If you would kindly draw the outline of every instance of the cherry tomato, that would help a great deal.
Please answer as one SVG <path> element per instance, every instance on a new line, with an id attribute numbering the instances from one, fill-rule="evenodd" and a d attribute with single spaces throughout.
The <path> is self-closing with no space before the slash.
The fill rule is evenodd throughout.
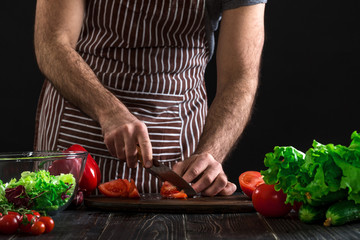
<path id="1" fill-rule="evenodd" d="M 127 197 L 129 193 L 128 192 L 128 187 L 126 183 L 121 179 L 116 179 L 99 185 L 98 188 L 100 192 L 106 196 L 113 197 Z"/>
<path id="2" fill-rule="evenodd" d="M 14 234 L 17 230 L 19 227 L 19 223 L 15 215 L 7 214 L 9 215 L 5 215 L 0 218 L 0 233 L 7 234 Z"/>
<path id="3" fill-rule="evenodd" d="M 33 214 L 35 217 L 40 218 L 41 214 L 40 216 L 40 213 L 34 210 L 31 210 Z"/>
<path id="4" fill-rule="evenodd" d="M 20 230 L 23 232 L 27 233 L 31 232 L 31 230 L 32 224 L 38 221 L 38 218 L 35 216 L 31 214 L 25 214 L 25 216 L 22 221 L 19 225 L 20 225 Z"/>
<path id="5" fill-rule="evenodd" d="M 257 186 L 264 183 L 264 181 L 260 172 L 256 171 L 245 171 L 247 172 L 243 172 L 239 177 L 239 183 L 242 190 L 245 194 L 251 198 L 253 193 Z"/>
<path id="6" fill-rule="evenodd" d="M 274 185 L 262 184 L 255 189 L 252 195 L 252 202 L 255 209 L 257 211 L 262 215 L 266 217 L 279 217 L 283 216 L 287 214 L 291 211 L 292 207 L 290 204 L 286 204 L 284 203 L 286 199 L 286 194 L 284 194 L 282 190 L 278 191 L 274 190 Z"/>
<path id="7" fill-rule="evenodd" d="M 292 207 L 292 208 L 295 212 L 299 212 L 299 210 L 303 203 L 301 202 L 299 202 L 295 201 Z"/>
<path id="8" fill-rule="evenodd" d="M 23 217 L 20 213 L 12 211 L 8 211 L 8 215 L 14 215 L 17 219 L 20 224 L 21 222 Z"/>
<path id="9" fill-rule="evenodd" d="M 37 221 L 35 222 L 31 225 L 30 232 L 33 235 L 39 235 L 43 233 L 44 233 L 46 228 L 44 223 L 41 221 Z"/>
<path id="10" fill-rule="evenodd" d="M 55 225 L 55 224 L 52 218 L 47 216 L 44 216 L 40 217 L 39 221 L 43 222 L 45 225 L 45 232 L 47 233 L 52 231 Z"/>

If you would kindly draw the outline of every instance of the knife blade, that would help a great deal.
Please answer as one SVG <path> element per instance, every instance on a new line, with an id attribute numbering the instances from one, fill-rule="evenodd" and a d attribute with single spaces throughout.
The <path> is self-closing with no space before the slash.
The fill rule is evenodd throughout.
<path id="1" fill-rule="evenodd" d="M 150 168 L 145 168 L 146 171 L 159 178 L 160 180 L 169 182 L 175 186 L 180 190 L 182 190 L 189 196 L 187 197 L 192 197 L 196 195 L 197 194 L 196 192 L 187 181 L 186 182 L 183 178 L 168 167 L 157 160 L 153 158 L 153 166 Z M 137 146 L 138 155 L 137 153 L 139 161 L 143 164 L 143 162 L 140 148 L 138 147 Z"/>

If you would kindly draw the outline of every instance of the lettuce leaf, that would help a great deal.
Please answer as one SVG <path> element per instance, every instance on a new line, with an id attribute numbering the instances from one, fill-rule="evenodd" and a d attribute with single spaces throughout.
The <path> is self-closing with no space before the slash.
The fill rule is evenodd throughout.
<path id="1" fill-rule="evenodd" d="M 282 189 L 287 195 L 286 203 L 292 203 L 295 201 L 305 202 L 310 195 L 312 199 L 321 199 L 330 193 L 339 191 L 344 188 L 348 193 L 348 199 L 351 199 L 360 204 L 360 135 L 355 130 L 351 136 L 352 141 L 349 147 L 331 144 L 324 145 L 314 140 L 312 146 L 305 154 L 298 150 L 292 147 L 275 147 L 273 153 L 269 153 L 265 155 L 264 164 L 268 169 L 261 172 L 264 177 L 264 181 L 268 184 L 274 184 L 276 190 Z"/>
<path id="2" fill-rule="evenodd" d="M 24 187 L 26 195 L 29 199 L 33 209 L 38 210 L 55 210 L 64 205 L 68 201 L 70 196 L 72 195 L 75 189 L 76 184 L 75 179 L 72 174 L 61 174 L 57 176 L 51 175 L 48 171 L 40 170 L 41 171 L 33 172 L 25 171 L 21 174 L 21 178 L 17 181 L 16 179 L 11 179 L 7 185 L 4 191 L 7 189 L 14 189 L 20 186 Z M 7 195 L 2 193 L 0 189 L 0 202 L 3 195 Z M 15 199 L 5 199 L 9 202 L 11 202 Z"/>
<path id="3" fill-rule="evenodd" d="M 5 197 L 5 192 L 6 186 L 0 179 L 0 206 L 1 204 L 5 204 L 7 203 L 7 199 Z"/>

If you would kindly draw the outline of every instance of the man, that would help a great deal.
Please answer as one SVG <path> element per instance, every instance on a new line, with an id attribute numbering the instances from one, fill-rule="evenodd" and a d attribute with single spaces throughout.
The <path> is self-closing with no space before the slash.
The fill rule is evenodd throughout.
<path id="1" fill-rule="evenodd" d="M 53 1 L 38 0 L 37 4 L 35 28 L 35 50 L 40 69 L 46 77 L 39 103 L 35 144 L 36 149 L 47 150 L 63 149 L 74 143 L 82 144 L 95 158 L 103 172 L 103 182 L 116 178 L 134 178 L 141 192 L 158 192 L 161 183 L 146 173 L 136 158 L 137 151 L 136 146 L 140 146 L 145 167 L 151 167 L 153 157 L 171 167 L 187 181 L 192 183 L 193 188 L 204 195 L 231 195 L 236 189 L 236 185 L 228 181 L 221 164 L 241 134 L 249 118 L 257 88 L 260 60 L 264 38 L 263 22 L 264 8 L 264 0 L 207 1 L 203 0 L 162 1 L 156 0 L 149 1 L 71 0 Z M 221 15 L 221 19 L 217 51 L 217 92 L 208 113 L 204 78 L 204 72 L 213 50 L 213 32 L 217 27 Z"/>

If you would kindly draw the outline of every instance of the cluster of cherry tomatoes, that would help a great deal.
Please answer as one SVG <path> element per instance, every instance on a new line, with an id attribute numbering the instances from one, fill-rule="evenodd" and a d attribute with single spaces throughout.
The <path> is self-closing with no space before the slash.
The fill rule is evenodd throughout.
<path id="1" fill-rule="evenodd" d="M 39 235 L 45 233 L 51 232 L 54 227 L 54 222 L 52 218 L 48 216 L 41 216 L 39 212 L 32 210 L 30 212 L 22 215 L 18 212 L 12 211 L 8 211 L 7 214 L 0 213 L 0 234 L 14 234 L 19 231 L 30 234 L 35 235 Z"/>
<path id="2" fill-rule="evenodd" d="M 302 203 L 295 203 L 293 206 L 289 204 L 285 204 L 286 194 L 282 190 L 278 191 L 274 190 L 274 185 L 269 185 L 265 183 L 260 172 L 254 171 L 246 171 L 239 176 L 239 183 L 241 188 L 244 193 L 252 199 L 253 206 L 257 212 L 266 217 L 279 217 L 287 215 L 293 208 L 296 211 L 298 211 Z"/>

